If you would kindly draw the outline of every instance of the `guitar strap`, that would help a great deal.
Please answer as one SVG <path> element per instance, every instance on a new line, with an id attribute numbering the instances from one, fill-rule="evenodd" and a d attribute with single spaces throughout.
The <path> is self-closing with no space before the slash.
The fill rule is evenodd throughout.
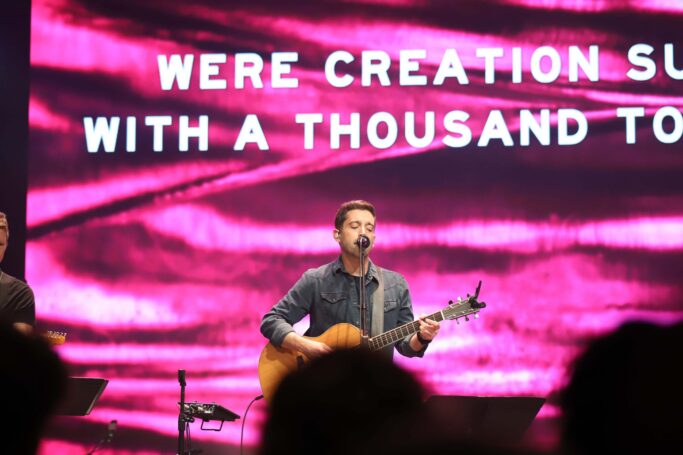
<path id="1" fill-rule="evenodd" d="M 378 286 L 376 290 L 373 294 L 372 319 L 370 336 L 372 337 L 383 333 L 384 329 L 384 291 L 383 270 L 377 266 L 378 276 Z"/>

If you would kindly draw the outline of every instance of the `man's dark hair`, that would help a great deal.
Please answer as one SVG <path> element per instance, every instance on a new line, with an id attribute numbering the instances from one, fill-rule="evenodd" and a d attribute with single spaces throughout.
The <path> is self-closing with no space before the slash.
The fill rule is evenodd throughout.
<path id="1" fill-rule="evenodd" d="M 335 219 L 335 229 L 341 229 L 349 211 L 354 210 L 364 210 L 369 211 L 376 219 L 376 214 L 374 206 L 370 203 L 366 201 L 362 200 L 351 200 L 343 203 L 339 208 L 336 214 Z"/>

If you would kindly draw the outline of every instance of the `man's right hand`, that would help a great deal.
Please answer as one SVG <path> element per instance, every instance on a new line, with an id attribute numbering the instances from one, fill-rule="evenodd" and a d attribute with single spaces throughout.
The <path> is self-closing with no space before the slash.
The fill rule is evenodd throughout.
<path id="1" fill-rule="evenodd" d="M 332 348 L 325 344 L 317 341 L 306 338 L 291 331 L 284 339 L 282 345 L 285 348 L 301 352 L 310 359 L 316 358 L 331 352 Z"/>
<path id="2" fill-rule="evenodd" d="M 332 348 L 327 345 L 323 343 L 308 339 L 302 337 L 305 342 L 305 347 L 301 350 L 308 358 L 313 359 L 332 352 Z"/>

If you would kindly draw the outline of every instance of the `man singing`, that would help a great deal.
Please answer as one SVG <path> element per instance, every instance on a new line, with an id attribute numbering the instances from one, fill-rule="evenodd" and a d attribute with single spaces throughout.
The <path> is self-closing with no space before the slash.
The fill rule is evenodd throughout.
<path id="1" fill-rule="evenodd" d="M 31 332 L 35 323 L 35 309 L 34 294 L 27 284 L 5 273 L 0 268 L 0 321 L 10 322 L 18 330 L 27 333 Z M 5 214 L 0 211 L 0 263 L 1 263 L 8 245 L 9 233 L 9 225 Z"/>
<path id="2" fill-rule="evenodd" d="M 310 313 L 310 326 L 305 336 L 317 337 L 334 325 L 340 323 L 350 323 L 358 327 L 360 323 L 359 293 L 361 280 L 359 236 L 365 236 L 370 242 L 365 252 L 370 253 L 374 245 L 376 221 L 374 206 L 366 201 L 356 200 L 343 203 L 336 213 L 333 237 L 340 247 L 341 255 L 334 262 L 306 271 L 290 290 L 263 318 L 260 331 L 274 345 L 301 352 L 312 359 L 328 352 L 332 349 L 323 343 L 296 334 L 292 326 L 306 315 Z M 373 302 L 377 300 L 376 293 L 383 294 L 383 325 L 369 334 L 374 336 L 414 320 L 408 284 L 402 275 L 376 266 L 366 255 L 364 260 L 368 330 L 377 326 L 372 324 Z M 418 332 L 395 343 L 395 347 L 402 355 L 410 357 L 421 357 L 429 344 L 439 332 L 439 323 L 428 319 L 420 319 L 420 328 Z M 391 347 L 386 353 L 393 355 Z"/>

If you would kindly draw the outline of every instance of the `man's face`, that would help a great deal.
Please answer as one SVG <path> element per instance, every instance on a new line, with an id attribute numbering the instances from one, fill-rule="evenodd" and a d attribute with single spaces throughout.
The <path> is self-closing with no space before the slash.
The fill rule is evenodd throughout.
<path id="1" fill-rule="evenodd" d="M 355 209 L 348 212 L 341 229 L 334 231 L 335 239 L 339 242 L 342 252 L 357 257 L 360 255 L 360 250 L 356 242 L 358 238 L 361 234 L 366 235 L 370 240 L 370 246 L 366 249 L 366 253 L 369 253 L 374 245 L 375 239 L 375 218 L 370 211 Z"/>
<path id="2" fill-rule="evenodd" d="M 7 231 L 4 229 L 0 228 L 0 262 L 2 262 L 7 246 L 8 240 Z"/>

